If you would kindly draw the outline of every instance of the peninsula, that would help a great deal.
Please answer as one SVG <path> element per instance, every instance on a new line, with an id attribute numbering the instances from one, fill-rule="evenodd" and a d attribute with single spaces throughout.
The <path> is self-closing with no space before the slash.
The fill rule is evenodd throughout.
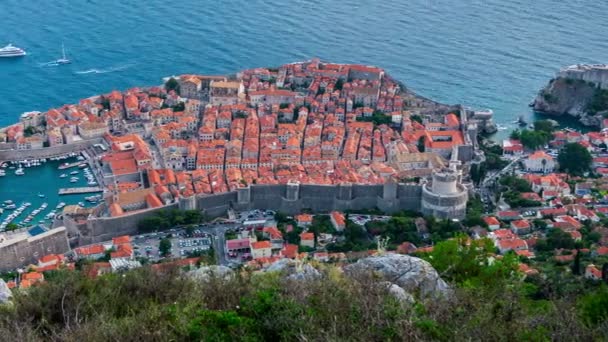
<path id="1" fill-rule="evenodd" d="M 15 170 L 14 179 L 26 179 L 22 165 L 63 173 L 58 179 L 84 174 L 88 183 L 57 190 L 67 202 L 71 193 L 100 192 L 85 198 L 96 206 L 59 204 L 51 227 L 28 224 L 48 206 L 3 199 L 7 231 L 0 232 L 0 303 L 14 321 L 2 320 L 0 328 L 8 336 L 22 333 L 14 328 L 27 321 L 32 336 L 50 336 L 46 331 L 58 331 L 69 336 L 91 336 L 92 327 L 115 325 L 111 330 L 124 337 L 123 320 L 107 320 L 121 307 L 136 335 L 147 336 L 160 325 L 162 340 L 197 340 L 201 339 L 238 340 L 238 336 L 260 336 L 259 340 L 277 340 L 277 336 L 340 336 L 349 341 L 355 327 L 365 327 L 362 340 L 383 340 L 394 335 L 414 340 L 461 339 L 489 340 L 498 336 L 593 340 L 605 335 L 608 263 L 608 130 L 581 133 L 545 119 L 513 132 L 500 145 L 477 135 L 492 130 L 492 112 L 440 104 L 415 94 L 377 67 L 312 61 L 246 70 L 231 76 L 182 75 L 165 78 L 162 86 L 115 91 L 47 111 L 24 113 L 19 123 L 1 130 L 0 170 Z M 341 333 L 330 330 L 344 325 L 343 317 L 363 317 Z M 551 326 L 532 332 L 535 322 L 556 322 Z M 11 221 L 27 215 L 20 229 Z M 563 82 L 590 84 L 568 77 Z M 108 336 L 105 327 L 93 336 Z M 327 325 L 329 316 L 342 320 Z M 398 317 L 385 323 L 379 317 Z M 413 326 L 402 326 L 407 321 L 420 323 Z M 141 328 L 144 317 L 150 323 Z"/>

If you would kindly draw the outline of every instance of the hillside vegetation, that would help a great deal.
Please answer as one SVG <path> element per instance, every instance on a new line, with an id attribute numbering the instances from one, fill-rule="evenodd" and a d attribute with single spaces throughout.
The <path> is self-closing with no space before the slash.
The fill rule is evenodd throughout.
<path id="1" fill-rule="evenodd" d="M 296 279 L 269 272 L 255 273 L 243 271 L 228 277 L 193 278 L 179 268 L 167 269 L 161 272 L 146 267 L 123 274 L 108 274 L 92 280 L 77 272 L 61 272 L 49 275 L 45 284 L 31 288 L 26 292 L 16 292 L 11 303 L 0 307 L 0 333 L 4 341 L 279 341 L 522 341 L 591 341 L 606 340 L 608 292 L 604 287 L 596 287 L 586 295 L 565 291 L 555 291 L 553 284 L 539 277 L 523 279 L 522 273 L 516 272 L 517 259 L 513 255 L 500 259 L 488 259 L 489 252 L 485 243 L 475 243 L 469 246 L 461 239 L 438 244 L 433 254 L 425 256 L 454 288 L 454 293 L 448 298 L 420 298 L 414 303 L 401 300 L 390 293 L 375 272 L 347 278 L 335 265 L 315 265 L 323 277 Z"/>

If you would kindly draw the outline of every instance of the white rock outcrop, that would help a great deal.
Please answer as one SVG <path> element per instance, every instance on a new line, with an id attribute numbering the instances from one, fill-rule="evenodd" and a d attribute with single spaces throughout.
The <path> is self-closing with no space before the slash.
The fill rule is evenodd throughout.
<path id="1" fill-rule="evenodd" d="M 204 266 L 189 272 L 188 271 L 188 275 L 197 280 L 202 281 L 207 281 L 213 278 L 218 278 L 226 280 L 231 278 L 234 274 L 233 270 L 225 266 L 212 265 L 210 266 Z"/>
<path id="2" fill-rule="evenodd" d="M 305 280 L 315 279 L 316 278 L 321 277 L 321 273 L 311 265 L 306 263 L 299 263 L 290 259 L 282 259 L 273 263 L 267 267 L 264 271 L 269 272 L 281 272 L 285 273 L 288 279 Z"/>
<path id="3" fill-rule="evenodd" d="M 0 304 L 6 303 L 10 301 L 12 297 L 12 293 L 8 286 L 4 280 L 0 279 Z"/>
<path id="4" fill-rule="evenodd" d="M 360 272 L 367 272 L 371 271 L 380 276 L 386 281 L 395 284 L 403 289 L 410 295 L 417 294 L 423 297 L 430 297 L 434 298 L 450 296 L 452 291 L 448 284 L 442 279 L 434 268 L 428 262 L 418 258 L 406 255 L 396 254 L 387 254 L 380 256 L 374 256 L 362 259 L 355 263 L 345 267 L 345 273 L 348 275 L 355 275 Z"/>

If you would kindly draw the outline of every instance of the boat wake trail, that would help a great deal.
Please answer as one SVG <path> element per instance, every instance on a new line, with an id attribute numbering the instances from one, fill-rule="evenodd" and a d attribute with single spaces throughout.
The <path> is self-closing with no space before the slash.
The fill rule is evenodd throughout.
<path id="1" fill-rule="evenodd" d="M 132 66 L 132 65 L 128 64 L 130 65 L 125 65 L 112 67 L 105 69 L 98 69 L 94 68 L 86 70 L 81 71 L 77 71 L 74 73 L 79 74 L 101 74 L 115 72 L 124 70 Z"/>
<path id="2" fill-rule="evenodd" d="M 54 61 L 50 61 L 50 62 L 39 63 L 39 67 L 54 67 L 59 65 L 58 63 Z"/>

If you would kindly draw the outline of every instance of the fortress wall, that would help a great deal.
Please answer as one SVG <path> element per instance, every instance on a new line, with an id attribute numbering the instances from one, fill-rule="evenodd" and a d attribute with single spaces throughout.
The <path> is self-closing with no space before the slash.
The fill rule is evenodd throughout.
<path id="1" fill-rule="evenodd" d="M 286 190 L 286 185 L 251 185 L 251 198 L 259 199 L 266 198 L 280 198 L 285 196 Z"/>
<path id="2" fill-rule="evenodd" d="M 383 185 L 352 185 L 352 199 L 339 199 L 340 186 L 310 185 L 300 185 L 300 195 L 298 199 L 291 201 L 285 198 L 287 185 L 251 185 L 251 197 L 249 203 L 237 203 L 237 191 L 219 194 L 199 196 L 195 197 L 196 209 L 204 211 L 207 215 L 214 217 L 225 215 L 227 210 L 231 208 L 236 210 L 269 209 L 283 212 L 291 215 L 299 213 L 304 209 L 310 209 L 314 212 L 320 212 L 369 209 L 377 207 L 388 212 L 393 212 L 406 209 L 411 210 L 420 210 L 421 192 L 421 186 L 408 184 L 396 184 L 397 198 L 383 199 Z M 128 234 L 137 234 L 137 223 L 142 219 L 160 210 L 178 208 L 179 203 L 174 203 L 164 207 L 145 210 L 114 218 L 104 217 L 90 219 L 85 228 L 79 229 L 79 245 L 95 243 L 109 240 L 113 237 Z"/>
<path id="3" fill-rule="evenodd" d="M 455 218 L 460 219 L 466 217 L 466 209 L 468 197 L 468 192 L 464 190 L 460 193 L 448 196 L 444 195 L 440 196 L 429 192 L 428 189 L 423 189 L 422 196 L 422 205 L 421 210 L 424 215 L 431 215 L 443 219 Z"/>
<path id="4" fill-rule="evenodd" d="M 421 207 L 422 189 L 422 185 L 412 184 L 399 184 L 397 192 L 399 203 L 399 207 L 402 209 L 409 210 L 420 211 Z"/>
<path id="5" fill-rule="evenodd" d="M 227 192 L 229 193 L 219 194 L 208 196 L 197 197 L 197 204 L 196 208 L 204 211 L 206 215 L 213 217 L 218 217 L 226 214 L 227 210 L 230 209 L 232 204 L 237 202 L 237 192 Z"/>
<path id="6" fill-rule="evenodd" d="M 338 196 L 338 186 L 332 185 L 321 185 L 306 184 L 300 185 L 300 189 L 299 196 L 302 198 L 333 198 Z"/>
<path id="7" fill-rule="evenodd" d="M 281 211 L 281 204 L 285 198 L 286 190 L 286 185 L 251 185 L 251 194 L 249 203 L 243 205 L 239 207 L 234 206 L 239 210 L 248 210 L 257 208 L 260 209 L 273 209 Z"/>
<path id="8" fill-rule="evenodd" d="M 138 222 L 146 217 L 151 216 L 161 210 L 172 209 L 178 209 L 178 203 L 174 203 L 167 206 L 156 208 L 142 210 L 118 217 L 102 217 L 89 219 L 86 226 L 86 230 L 81 230 L 78 245 L 84 245 L 106 241 L 110 240 L 114 237 L 122 235 L 132 235 L 137 233 L 137 226 Z"/>
<path id="9" fill-rule="evenodd" d="M 0 161 L 11 161 L 29 159 L 38 159 L 51 157 L 79 151 L 94 145 L 103 141 L 103 138 L 94 138 L 96 139 L 83 140 L 70 144 L 47 147 L 41 149 L 23 150 L 0 150 Z"/>
<path id="10" fill-rule="evenodd" d="M 381 184 L 379 185 L 353 185 L 353 189 L 352 194 L 353 198 L 362 197 L 382 197 L 383 193 L 383 185 Z"/>
<path id="11" fill-rule="evenodd" d="M 583 80 L 587 82 L 592 82 L 599 86 L 603 89 L 608 89 L 608 68 L 604 69 L 600 69 L 580 70 L 563 70 L 558 73 L 559 77 L 575 79 Z"/>
<path id="12" fill-rule="evenodd" d="M 12 142 L 10 143 L 0 143 L 0 150 L 8 150 L 15 149 L 16 147 L 16 143 Z"/>
<path id="13" fill-rule="evenodd" d="M 49 254 L 62 254 L 70 250 L 65 228 L 60 228 L 41 236 L 32 237 L 21 240 L 13 244 L 0 248 L 0 271 L 6 271 L 32 264 L 36 264 L 38 259 L 43 256 Z"/>

